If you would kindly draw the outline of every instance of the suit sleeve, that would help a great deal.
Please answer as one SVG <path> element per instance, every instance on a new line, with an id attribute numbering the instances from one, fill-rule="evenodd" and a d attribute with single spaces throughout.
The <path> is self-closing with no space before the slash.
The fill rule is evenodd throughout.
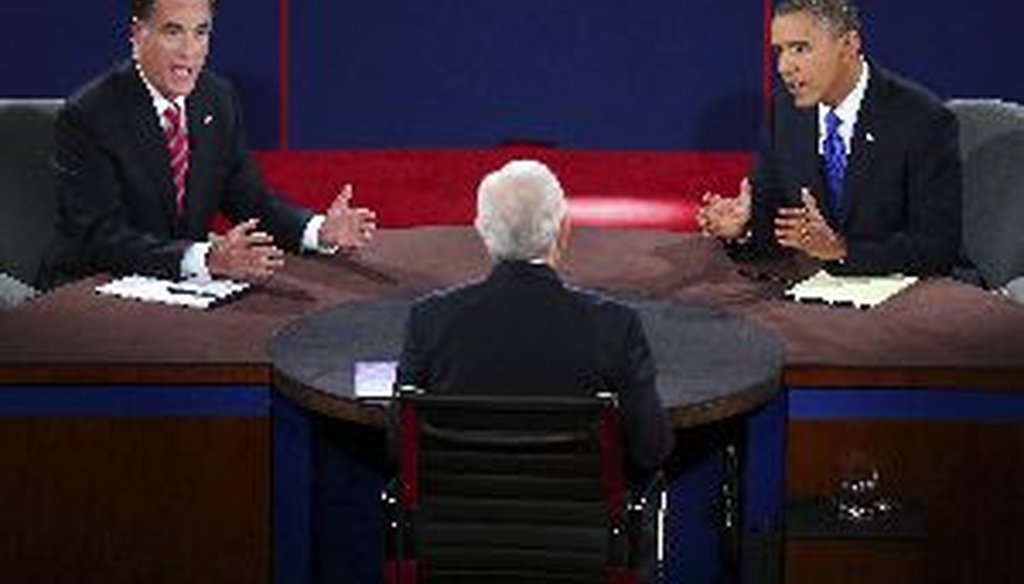
<path id="1" fill-rule="evenodd" d="M 925 275 L 947 273 L 957 261 L 961 244 L 962 172 L 958 148 L 958 127 L 954 114 L 941 107 L 914 136 L 908 152 L 905 202 L 908 219 L 906 229 L 892 234 L 885 239 L 874 241 L 867 240 L 849 241 L 847 259 L 841 264 L 832 264 L 829 270 L 835 273 L 884 273 L 901 272 Z"/>
<path id="2" fill-rule="evenodd" d="M 124 187 L 119 176 L 118 160 L 114 147 L 106 143 L 93 120 L 88 119 L 72 102 L 60 111 L 55 126 L 55 152 L 53 161 L 58 199 L 58 227 L 62 236 L 74 243 L 67 249 L 74 250 L 75 257 L 60 257 L 58 269 L 63 272 L 102 271 L 117 273 L 141 273 L 170 278 L 179 276 L 181 257 L 191 242 L 160 237 L 140 230 L 133 225 L 123 201 Z"/>
<path id="3" fill-rule="evenodd" d="M 252 218 L 258 218 L 262 227 L 273 235 L 277 243 L 292 252 L 301 252 L 302 232 L 313 215 L 311 211 L 289 203 L 279 195 L 271 192 L 253 161 L 245 141 L 241 105 L 237 95 L 229 86 L 229 116 L 232 121 L 229 139 L 224 153 L 229 171 L 221 201 L 222 210 L 234 224 Z"/>
<path id="4" fill-rule="evenodd" d="M 754 169 L 751 176 L 752 196 L 750 229 L 752 237 L 751 244 L 759 254 L 777 248 L 776 240 L 774 236 L 774 222 L 781 194 L 785 190 L 772 134 L 773 128 L 769 127 L 763 133 L 761 145 L 758 152 Z"/>
<path id="5" fill-rule="evenodd" d="M 736 259 L 752 259 L 765 255 L 782 251 L 774 235 L 774 220 L 780 206 L 800 204 L 792 199 L 793 193 L 787 196 L 786 181 L 783 172 L 783 163 L 779 158 L 780 154 L 777 145 L 779 141 L 777 120 L 781 114 L 780 98 L 776 97 L 775 105 L 772 115 L 763 128 L 754 167 L 749 178 L 752 189 L 751 216 L 748 225 L 751 237 L 744 243 L 730 246 L 730 255 Z"/>
<path id="6" fill-rule="evenodd" d="M 672 447 L 672 434 L 656 386 L 656 371 L 651 351 L 639 318 L 635 312 L 630 311 L 624 338 L 625 345 L 624 349 L 625 361 L 621 379 L 616 382 L 620 389 L 620 403 L 625 430 L 628 458 L 634 478 L 641 478 L 657 469 L 669 455 Z"/>

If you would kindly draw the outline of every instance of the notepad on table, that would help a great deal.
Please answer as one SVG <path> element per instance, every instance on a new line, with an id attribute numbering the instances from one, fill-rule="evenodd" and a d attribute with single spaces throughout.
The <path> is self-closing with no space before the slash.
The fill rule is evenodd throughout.
<path id="1" fill-rule="evenodd" d="M 786 297 L 794 300 L 806 302 L 817 302 L 835 305 L 852 306 L 860 308 L 870 308 L 876 306 L 916 282 L 919 278 L 912 276 L 893 275 L 883 276 L 834 276 L 822 270 L 810 277 L 795 284 L 785 291 Z"/>
<path id="2" fill-rule="evenodd" d="M 135 275 L 118 278 L 108 283 L 96 287 L 96 293 L 149 302 L 154 302 L 199 309 L 206 309 L 218 303 L 226 301 L 238 295 L 249 287 L 249 283 L 223 279 L 174 281 L 165 279 Z"/>

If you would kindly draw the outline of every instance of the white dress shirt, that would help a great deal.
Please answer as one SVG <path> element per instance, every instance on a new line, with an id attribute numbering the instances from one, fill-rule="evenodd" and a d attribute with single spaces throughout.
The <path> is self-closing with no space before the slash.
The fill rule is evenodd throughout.
<path id="1" fill-rule="evenodd" d="M 838 131 L 844 145 L 844 151 L 848 158 L 850 154 L 852 139 L 861 106 L 865 96 L 870 74 L 868 64 L 861 58 L 861 72 L 853 89 L 834 109 L 841 122 Z M 823 156 L 827 130 L 825 119 L 829 111 L 834 108 L 823 103 L 819 103 L 817 107 L 818 111 L 818 154 Z"/>

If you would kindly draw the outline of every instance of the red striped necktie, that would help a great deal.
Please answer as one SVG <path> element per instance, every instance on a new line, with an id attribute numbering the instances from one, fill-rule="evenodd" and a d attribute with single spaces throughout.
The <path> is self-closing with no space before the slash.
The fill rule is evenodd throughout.
<path id="1" fill-rule="evenodd" d="M 186 130 L 180 110 L 175 104 L 164 110 L 163 114 L 166 124 L 164 131 L 170 158 L 170 167 L 172 179 L 175 186 L 175 196 L 178 214 L 183 212 L 184 199 L 186 188 L 186 179 L 189 167 L 189 148 Z"/>

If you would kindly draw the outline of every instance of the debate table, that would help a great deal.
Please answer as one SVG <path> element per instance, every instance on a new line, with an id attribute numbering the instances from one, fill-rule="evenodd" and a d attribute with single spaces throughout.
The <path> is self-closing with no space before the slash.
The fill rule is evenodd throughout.
<path id="1" fill-rule="evenodd" d="M 92 292 L 106 278 L 99 276 L 60 288 L 0 317 L 0 503 L 5 508 L 0 527 L 11 541 L 0 550 L 12 580 L 57 580 L 69 573 L 82 574 L 80 581 L 126 582 L 150 579 L 267 582 L 271 575 L 271 515 L 287 511 L 271 507 L 272 453 L 279 429 L 271 420 L 271 337 L 295 321 L 348 303 L 409 296 L 487 274 L 488 260 L 473 231 L 459 226 L 382 231 L 369 249 L 356 258 L 290 257 L 283 272 L 236 301 L 205 312 L 113 299 Z M 584 229 L 575 233 L 563 275 L 572 284 L 651 299 L 670 299 L 746 318 L 778 336 L 783 344 L 789 436 L 787 450 L 790 496 L 827 487 L 836 420 L 931 418 L 968 420 L 972 443 L 1019 457 L 1024 381 L 1024 308 L 1003 297 L 944 278 L 922 281 L 870 311 L 799 304 L 781 299 L 786 279 L 808 272 L 799 262 L 741 267 L 729 260 L 715 242 L 691 235 L 664 232 Z M 973 526 L 968 536 L 984 543 L 968 549 L 956 546 L 965 524 L 950 510 L 951 531 L 929 527 L 937 542 L 934 556 L 959 566 L 1021 543 L 1009 528 Z M 993 460 L 1005 480 L 986 483 L 999 493 L 1024 484 L 1022 472 Z M 1020 507 L 990 495 L 988 506 L 1013 518 Z M 932 490 L 904 477 L 907 489 Z"/>

